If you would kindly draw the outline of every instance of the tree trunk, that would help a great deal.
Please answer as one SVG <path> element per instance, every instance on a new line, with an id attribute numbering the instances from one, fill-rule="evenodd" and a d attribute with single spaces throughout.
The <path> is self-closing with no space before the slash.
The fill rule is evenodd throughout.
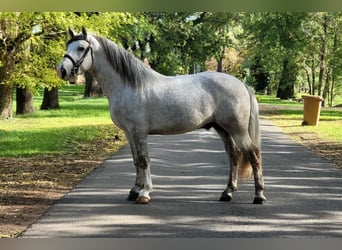
<path id="1" fill-rule="evenodd" d="M 223 61 L 225 54 L 225 47 L 221 47 L 219 53 L 216 57 L 217 65 L 217 72 L 223 72 Z"/>
<path id="2" fill-rule="evenodd" d="M 309 90 L 309 94 L 311 94 L 311 83 L 309 71 L 305 68 L 304 67 L 304 71 L 305 71 L 308 84 Z"/>
<path id="3" fill-rule="evenodd" d="M 94 97 L 98 97 L 103 96 L 103 94 L 99 84 L 98 83 L 91 73 L 87 72 L 85 74 L 85 89 L 84 96 L 85 98 Z"/>
<path id="4" fill-rule="evenodd" d="M 41 106 L 41 110 L 54 109 L 58 109 L 59 107 L 58 92 L 58 88 L 56 87 L 54 87 L 49 90 L 50 89 L 46 88 L 44 90 L 44 94 L 43 101 Z"/>
<path id="5" fill-rule="evenodd" d="M 29 90 L 27 87 L 23 88 L 19 87 L 16 87 L 16 115 L 32 113 L 34 109 L 33 106 L 33 95 Z"/>
<path id="6" fill-rule="evenodd" d="M 279 84 L 277 93 L 277 97 L 281 99 L 289 99 L 294 97 L 294 82 L 295 84 L 297 70 L 296 69 L 296 65 L 288 59 L 285 59 L 283 63 L 283 68 Z"/>
<path id="7" fill-rule="evenodd" d="M 332 108 L 333 106 L 333 101 L 335 89 L 336 78 L 335 67 L 334 68 L 331 64 L 330 66 L 331 74 L 331 87 L 329 93 L 329 103 Z M 337 53 L 339 38 L 339 26 L 337 25 L 334 30 L 334 34 L 333 51 L 332 55 L 336 55 L 339 53 Z"/>
<path id="8" fill-rule="evenodd" d="M 312 83 L 311 88 L 310 95 L 315 95 L 315 70 L 316 66 L 315 68 L 315 63 L 314 59 L 312 59 L 311 68 L 312 79 Z"/>
<path id="9" fill-rule="evenodd" d="M 327 101 L 329 106 L 330 106 L 329 98 L 326 97 L 330 94 L 329 93 L 330 87 L 329 89 L 330 81 L 330 74 L 329 70 L 327 70 L 326 75 L 326 79 L 322 97 L 323 97 L 324 101 L 323 99 L 322 106 L 325 106 L 326 104 Z"/>
<path id="10" fill-rule="evenodd" d="M 223 57 L 218 58 L 220 59 L 216 59 L 217 61 L 217 72 L 222 72 L 223 68 L 222 62 L 223 64 Z"/>
<path id="11" fill-rule="evenodd" d="M 267 94 L 268 87 L 269 83 L 269 75 L 267 71 L 265 70 L 260 58 L 259 57 L 255 57 L 254 62 L 251 66 L 250 69 L 250 74 L 253 80 L 253 88 L 254 86 L 256 92 L 259 93 L 263 93 Z"/>
<path id="12" fill-rule="evenodd" d="M 7 119 L 12 117 L 13 116 L 12 111 L 13 93 L 13 87 L 7 84 L 0 84 L 0 119 Z"/>
<path id="13" fill-rule="evenodd" d="M 318 94 L 320 97 L 321 93 L 323 84 L 324 68 L 325 53 L 325 42 L 323 42 L 324 44 L 322 44 L 320 52 L 321 56 L 320 54 L 320 65 L 318 84 Z"/>
<path id="14" fill-rule="evenodd" d="M 328 22 L 327 15 L 326 17 L 325 15 L 323 25 L 322 23 L 324 33 L 322 37 L 322 42 L 320 50 L 320 65 L 319 76 L 318 91 L 318 95 L 321 96 L 322 89 L 323 83 L 323 78 L 325 71 L 325 58 L 326 54 L 327 38 L 327 30 Z"/>
<path id="15" fill-rule="evenodd" d="M 335 76 L 333 72 L 332 74 L 332 79 L 331 88 L 329 92 L 330 92 L 329 95 L 329 102 L 332 108 L 333 106 L 334 91 L 335 83 Z"/>

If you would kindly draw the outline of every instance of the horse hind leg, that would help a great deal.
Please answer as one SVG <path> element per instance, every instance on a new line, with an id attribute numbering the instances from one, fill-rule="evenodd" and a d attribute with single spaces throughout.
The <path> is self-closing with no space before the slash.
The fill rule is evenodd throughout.
<path id="1" fill-rule="evenodd" d="M 253 147 L 254 148 L 248 151 L 247 152 L 245 157 L 249 160 L 252 166 L 255 186 L 255 196 L 253 202 L 253 204 L 263 204 L 266 200 L 266 198 L 263 193 L 264 189 L 264 183 L 262 171 L 262 160 L 259 148 Z"/>
<path id="2" fill-rule="evenodd" d="M 262 204 L 267 200 L 263 193 L 264 189 L 264 183 L 262 169 L 262 159 L 260 151 L 258 147 L 252 143 L 252 141 L 248 134 L 240 134 L 239 136 L 235 135 L 233 139 L 240 151 L 242 155 L 239 163 L 241 164 L 240 169 L 241 172 L 244 172 L 245 176 L 248 172 L 249 164 L 250 164 L 252 168 L 255 186 L 255 196 L 252 204 Z"/>
<path id="3" fill-rule="evenodd" d="M 231 200 L 233 196 L 233 192 L 237 191 L 238 183 L 237 184 L 238 174 L 238 164 L 239 160 L 241 157 L 241 155 L 238 149 L 234 147 L 230 147 L 229 151 L 230 165 L 229 177 L 228 184 L 226 188 L 222 193 L 220 199 L 220 201 L 231 201 Z M 228 151 L 228 149 L 225 150 Z"/>
<path id="4" fill-rule="evenodd" d="M 233 192 L 237 191 L 238 163 L 241 156 L 240 151 L 236 148 L 235 144 L 230 135 L 221 128 L 219 127 L 214 127 L 221 138 L 224 144 L 225 150 L 229 158 L 230 162 L 229 178 L 227 187 L 222 193 L 219 200 L 222 201 L 227 202 L 231 201 Z"/>

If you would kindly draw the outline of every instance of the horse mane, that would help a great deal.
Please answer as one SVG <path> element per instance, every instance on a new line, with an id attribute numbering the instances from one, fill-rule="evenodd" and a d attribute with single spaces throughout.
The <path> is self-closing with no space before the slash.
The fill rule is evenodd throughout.
<path id="1" fill-rule="evenodd" d="M 152 71 L 147 65 L 142 62 L 129 52 L 112 41 L 106 38 L 98 36 L 94 36 L 104 50 L 107 59 L 110 63 L 114 69 L 121 77 L 124 83 L 135 89 L 140 89 L 143 87 L 143 83 L 147 81 L 153 82 L 155 76 Z"/>

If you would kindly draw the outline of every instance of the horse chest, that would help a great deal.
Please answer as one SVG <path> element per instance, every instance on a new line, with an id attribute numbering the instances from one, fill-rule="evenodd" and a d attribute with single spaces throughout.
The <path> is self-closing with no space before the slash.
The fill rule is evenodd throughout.
<path id="1" fill-rule="evenodd" d="M 140 126 L 144 124 L 143 108 L 141 102 L 137 100 L 139 99 L 128 96 L 122 95 L 116 95 L 111 99 L 109 100 L 110 112 L 111 117 L 113 122 L 120 128 L 125 130 L 129 130 L 135 127 Z"/>

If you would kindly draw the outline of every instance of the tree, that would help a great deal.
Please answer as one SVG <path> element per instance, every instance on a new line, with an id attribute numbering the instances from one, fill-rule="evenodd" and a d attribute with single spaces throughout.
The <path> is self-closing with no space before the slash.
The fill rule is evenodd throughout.
<path id="1" fill-rule="evenodd" d="M 238 78 L 243 80 L 244 76 L 243 68 L 244 64 L 243 51 L 239 51 L 237 49 L 239 48 L 229 47 L 231 48 L 226 48 L 225 51 L 224 56 L 222 60 L 222 72 L 230 74 Z M 205 66 L 206 70 L 215 71 L 217 71 L 218 64 L 217 60 L 213 57 L 209 60 L 207 60 Z"/>
<path id="2" fill-rule="evenodd" d="M 294 87 L 298 73 L 298 69 L 297 64 L 299 59 L 300 53 L 305 46 L 305 42 L 303 39 L 302 23 L 307 19 L 307 13 L 291 12 L 286 12 L 278 13 L 268 12 L 266 13 L 252 13 L 244 24 L 244 29 L 249 32 L 247 35 L 250 40 L 249 49 L 252 53 L 253 57 L 257 55 L 263 55 L 264 62 L 269 72 L 273 74 L 272 79 L 276 82 L 278 82 L 277 91 L 277 97 L 284 99 L 292 98 L 294 95 Z"/>
<path id="3" fill-rule="evenodd" d="M 56 87 L 50 87 L 52 88 L 45 87 L 44 90 L 44 94 L 42 103 L 41 108 L 42 110 L 57 109 L 60 107 L 58 97 L 58 88 Z"/>
<path id="4" fill-rule="evenodd" d="M 330 50 L 331 52 L 328 59 L 329 76 L 330 86 L 326 87 L 328 88 L 328 94 L 327 92 L 328 98 L 329 106 L 333 106 L 333 100 L 340 89 L 341 92 L 342 84 L 341 80 L 342 76 L 342 40 L 340 35 L 342 23 L 342 13 L 335 13 L 331 15 L 333 16 L 333 21 L 331 26 L 332 34 L 332 46 Z"/>
<path id="5" fill-rule="evenodd" d="M 268 93 L 269 84 L 270 80 L 270 77 L 268 72 L 263 65 L 260 57 L 255 57 L 250 68 L 250 74 L 251 78 L 250 82 L 251 84 L 254 88 L 256 92 L 261 93 Z"/>
<path id="6" fill-rule="evenodd" d="M 303 58 L 301 68 L 305 73 L 309 89 L 309 93 L 312 95 L 321 95 L 325 99 L 324 103 L 328 103 L 331 107 L 335 93 L 335 88 L 339 86 L 339 81 L 335 81 L 340 77 L 340 69 L 342 65 L 340 45 L 341 44 L 340 31 L 340 27 L 342 23 L 341 17 L 341 13 L 334 13 L 318 12 L 316 13 L 309 13 L 309 17 L 303 25 L 303 29 L 305 32 L 306 40 L 308 45 L 306 51 L 305 49 L 302 56 Z"/>
<path id="7" fill-rule="evenodd" d="M 325 81 L 321 83 L 322 89 L 322 96 L 324 100 L 323 104 L 325 105 L 326 103 L 330 106 L 333 106 L 333 100 L 335 96 L 335 92 L 341 85 L 340 81 L 339 81 L 341 74 L 342 61 L 341 56 L 341 47 L 340 28 L 342 24 L 342 13 L 324 13 L 324 21 L 322 27 L 324 32 L 325 44 L 325 60 L 323 66 L 324 67 L 323 72 L 325 76 Z"/>
<path id="8" fill-rule="evenodd" d="M 294 83 L 295 85 L 298 70 L 295 62 L 292 61 L 289 57 L 285 57 L 283 61 L 283 65 L 280 79 L 276 96 L 280 98 L 281 99 L 286 99 L 293 98 L 294 96 Z"/>
<path id="9" fill-rule="evenodd" d="M 36 13 L 0 13 L 0 118 L 8 118 L 12 117 L 12 106 L 14 82 L 10 80 L 11 75 L 17 68 L 17 63 L 20 58 L 20 53 L 22 53 L 22 46 L 32 35 L 32 28 L 35 24 Z"/>
<path id="10" fill-rule="evenodd" d="M 30 67 L 26 65 L 28 65 L 31 63 L 29 59 L 31 51 L 30 50 L 31 41 L 32 37 L 24 42 L 22 46 L 22 52 L 18 56 L 16 64 L 17 64 L 17 67 L 10 77 L 10 82 L 17 83 L 15 87 L 16 89 L 16 115 L 26 114 L 34 112 L 33 103 L 33 97 L 32 90 L 33 88 L 29 78 L 27 80 L 27 75 L 31 73 L 27 71 L 29 71 Z"/>
<path id="11" fill-rule="evenodd" d="M 41 30 L 41 34 L 35 44 L 35 49 L 32 54 L 32 64 L 35 78 L 39 79 L 38 85 L 44 87 L 44 94 L 41 109 L 55 109 L 59 108 L 58 91 L 58 87 L 65 85 L 64 81 L 58 79 L 55 72 L 55 68 L 58 62 L 65 52 L 65 41 L 67 40 L 68 36 L 66 31 L 68 26 L 73 24 L 77 20 L 79 24 L 83 24 L 78 19 L 76 14 L 72 13 L 56 12 L 44 12 L 40 14 L 39 25 L 39 29 Z"/>
<path id="12" fill-rule="evenodd" d="M 206 49 L 208 55 L 212 54 L 217 62 L 217 72 L 223 72 L 223 61 L 226 54 L 227 49 L 238 48 L 239 44 L 237 37 L 242 31 L 239 22 L 243 15 L 242 13 L 220 12 L 203 12 L 200 16 L 196 22 L 201 22 L 203 27 L 201 31 L 202 37 L 201 41 L 207 44 Z M 239 49 L 235 50 L 238 51 Z"/>
<path id="13" fill-rule="evenodd" d="M 219 48 L 218 43 L 221 36 L 215 33 L 220 25 L 224 25 L 228 23 L 227 15 L 223 13 L 214 15 L 216 14 L 209 12 L 177 12 L 173 13 L 155 12 L 150 13 L 143 13 L 145 17 L 154 27 L 152 32 L 148 36 L 149 60 L 151 67 L 160 72 L 167 75 L 184 74 L 193 73 L 205 68 L 205 64 L 206 60 L 214 56 Z"/>
<path id="14" fill-rule="evenodd" d="M 34 109 L 33 106 L 33 95 L 31 91 L 30 91 L 28 87 L 21 87 L 17 86 L 16 89 L 16 115 L 21 114 L 25 114 L 32 113 Z"/>
<path id="15" fill-rule="evenodd" d="M 96 80 L 91 73 L 87 72 L 85 74 L 85 86 L 84 97 L 87 98 L 94 97 L 98 97 L 103 96 L 103 93 L 100 86 Z"/>
<path id="16" fill-rule="evenodd" d="M 13 86 L 12 86 L 8 84 L 2 84 L 1 82 L 0 87 L 0 118 L 11 118 L 12 116 L 12 111 L 13 93 Z"/>
<path id="17" fill-rule="evenodd" d="M 148 59 L 152 68 L 163 74 L 167 75 L 184 74 L 188 73 L 190 70 L 189 55 L 186 45 L 190 38 L 191 28 L 192 24 L 187 19 L 192 13 L 177 12 L 175 13 L 153 12 L 151 13 L 144 13 L 144 15 L 149 22 L 154 25 L 153 32 L 150 33 L 148 42 L 150 50 Z"/>
<path id="18" fill-rule="evenodd" d="M 30 91 L 35 91 L 38 86 L 54 87 L 60 86 L 65 83 L 57 79 L 54 68 L 58 61 L 62 56 L 64 52 L 67 25 L 73 22 L 74 18 L 72 13 L 55 12 L 42 12 L 44 13 L 32 12 L 19 13 L 0 13 L 0 52 L 1 56 L 0 61 L 0 113 L 2 118 L 7 118 L 12 116 L 12 100 L 14 85 L 18 88 L 17 103 L 19 108 L 17 113 L 23 110 L 30 111 L 30 105 L 26 107 L 32 100 L 31 96 L 26 93 Z M 26 94 L 20 95 L 20 90 L 24 90 Z"/>

